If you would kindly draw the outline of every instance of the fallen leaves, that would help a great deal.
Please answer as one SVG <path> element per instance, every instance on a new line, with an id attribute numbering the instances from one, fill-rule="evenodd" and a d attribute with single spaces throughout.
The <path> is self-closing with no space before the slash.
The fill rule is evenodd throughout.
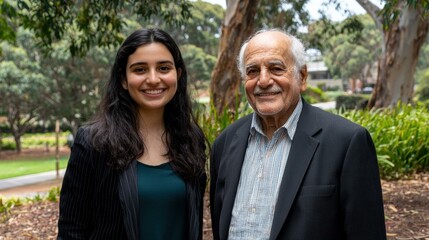
<path id="1" fill-rule="evenodd" d="M 32 204 L 27 204 L 14 208 L 6 221 L 0 224 L 0 240 L 25 239 L 56 239 L 57 230 L 58 208 L 58 203 L 56 202 L 42 201 L 44 202 L 36 202 Z"/>
<path id="2" fill-rule="evenodd" d="M 406 179 L 394 181 L 382 181 L 383 195 L 384 199 L 387 235 L 388 239 L 397 240 L 415 239 L 420 240 L 429 240 L 429 174 L 427 173 L 413 175 L 410 179 Z"/>

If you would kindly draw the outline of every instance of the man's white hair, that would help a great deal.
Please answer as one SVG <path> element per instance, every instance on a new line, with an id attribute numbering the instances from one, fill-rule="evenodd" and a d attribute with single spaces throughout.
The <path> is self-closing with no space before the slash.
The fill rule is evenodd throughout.
<path id="1" fill-rule="evenodd" d="M 243 80 L 246 76 L 244 60 L 244 53 L 248 44 L 248 42 L 256 36 L 262 33 L 272 31 L 279 32 L 284 34 L 290 39 L 291 43 L 291 50 L 290 48 L 295 64 L 295 75 L 298 75 L 299 71 L 304 67 L 306 63 L 305 59 L 306 59 L 305 47 L 304 46 L 300 40 L 294 36 L 280 29 L 263 29 L 258 31 L 247 39 L 241 46 L 239 54 L 237 58 L 237 66 Z"/>

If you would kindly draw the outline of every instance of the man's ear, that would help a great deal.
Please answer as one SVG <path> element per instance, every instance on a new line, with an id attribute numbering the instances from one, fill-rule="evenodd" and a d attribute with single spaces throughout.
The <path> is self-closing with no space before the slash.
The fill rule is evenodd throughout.
<path id="1" fill-rule="evenodd" d="M 299 74 L 300 76 L 300 88 L 301 92 L 305 91 L 307 86 L 307 78 L 308 76 L 307 67 L 305 64 L 300 70 Z"/>

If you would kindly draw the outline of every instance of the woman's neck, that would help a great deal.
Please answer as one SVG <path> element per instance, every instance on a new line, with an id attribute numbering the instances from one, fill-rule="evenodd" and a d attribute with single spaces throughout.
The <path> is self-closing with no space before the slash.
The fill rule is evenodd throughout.
<path id="1" fill-rule="evenodd" d="M 140 123 L 140 133 L 143 139 L 145 147 L 144 154 L 137 160 L 149 165 L 159 165 L 169 161 L 168 157 L 166 155 L 168 152 L 168 146 L 166 145 L 166 141 L 165 126 L 162 114 L 147 114 L 141 115 L 139 125 Z"/>
<path id="2" fill-rule="evenodd" d="M 163 134 L 165 131 L 165 127 L 163 115 L 163 110 L 162 112 L 158 111 L 147 111 L 143 112 L 140 112 L 139 122 L 139 126 L 140 132 L 143 136 L 149 134 L 151 135 L 156 134 Z"/>

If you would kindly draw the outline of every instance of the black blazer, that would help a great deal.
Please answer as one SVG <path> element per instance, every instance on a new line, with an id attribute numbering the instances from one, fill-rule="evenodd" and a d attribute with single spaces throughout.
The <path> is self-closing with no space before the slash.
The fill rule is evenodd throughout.
<path id="1" fill-rule="evenodd" d="M 291 148 L 281 185 L 277 203 L 275 210 L 270 239 L 299 240 L 334 240 L 354 239 L 359 240 L 386 239 L 382 196 L 377 159 L 374 145 L 369 133 L 366 129 L 343 118 L 316 108 L 308 104 L 303 100 L 303 107 Z M 210 172 L 210 201 L 214 240 L 227 240 L 232 210 L 240 177 L 242 165 L 247 145 L 252 116 L 248 115 L 228 127 L 215 141 L 212 148 Z"/>
<path id="2" fill-rule="evenodd" d="M 58 239 L 126 239 L 135 240 L 139 239 L 138 218 L 139 213 L 137 183 L 136 162 L 131 163 L 128 168 L 122 171 L 114 170 L 106 164 L 108 157 L 94 150 L 87 141 L 88 129 L 81 128 L 78 132 L 72 148 L 71 154 L 63 181 L 60 198 L 60 211 L 58 225 Z M 206 175 L 199 179 L 186 182 L 188 217 L 188 234 L 186 239 L 202 239 L 203 197 L 206 184 Z"/>

